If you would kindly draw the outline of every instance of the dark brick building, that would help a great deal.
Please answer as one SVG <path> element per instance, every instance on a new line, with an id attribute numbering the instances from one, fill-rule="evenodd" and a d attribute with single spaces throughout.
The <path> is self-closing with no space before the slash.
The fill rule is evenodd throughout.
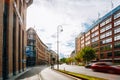
<path id="1" fill-rule="evenodd" d="M 97 59 L 95 60 L 104 61 L 119 62 L 120 62 L 120 6 L 117 7 L 105 15 L 101 18 L 99 19 L 90 27 L 93 27 L 84 33 L 81 33 L 76 39 L 76 53 L 86 46 L 90 46 L 97 50 L 96 55 L 97 53 Z"/>
<path id="2" fill-rule="evenodd" d="M 26 62 L 25 64 L 26 58 L 25 54 L 26 38 L 26 10 L 29 5 L 32 4 L 33 0 L 0 0 L 0 80 L 4 79 L 5 80 L 9 78 L 14 75 L 18 74 L 26 69 Z"/>

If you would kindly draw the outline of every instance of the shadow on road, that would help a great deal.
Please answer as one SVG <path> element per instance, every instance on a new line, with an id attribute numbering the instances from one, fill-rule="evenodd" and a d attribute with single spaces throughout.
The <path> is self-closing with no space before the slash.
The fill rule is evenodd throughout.
<path id="1" fill-rule="evenodd" d="M 32 67 L 32 69 L 23 74 L 14 80 L 18 80 L 30 78 L 37 75 L 38 76 L 40 72 L 44 69 L 48 67 L 47 65 L 41 65 L 43 66 L 38 66 Z"/>

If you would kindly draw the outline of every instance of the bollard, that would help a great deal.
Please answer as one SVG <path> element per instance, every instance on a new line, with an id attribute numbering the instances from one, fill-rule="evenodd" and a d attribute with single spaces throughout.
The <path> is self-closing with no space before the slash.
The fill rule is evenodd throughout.
<path id="1" fill-rule="evenodd" d="M 64 70 L 65 72 L 65 68 L 64 66 Z"/>

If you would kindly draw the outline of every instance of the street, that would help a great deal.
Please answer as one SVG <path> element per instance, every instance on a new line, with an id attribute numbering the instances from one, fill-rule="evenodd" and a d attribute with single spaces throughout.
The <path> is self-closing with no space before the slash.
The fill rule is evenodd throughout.
<path id="1" fill-rule="evenodd" d="M 46 66 L 37 66 L 35 67 L 34 67 L 30 70 L 22 75 L 15 80 L 22 80 L 20 79 L 25 80 L 79 80 L 72 77 L 59 72 L 57 72 L 51 69 L 50 67 Z M 63 70 L 64 70 L 78 73 L 92 76 L 106 79 L 111 80 L 120 80 L 120 75 L 114 74 L 105 73 L 99 72 L 95 72 L 90 69 L 84 68 L 83 66 L 71 65 L 69 65 L 63 64 L 58 67 Z M 57 68 L 57 65 L 55 65 L 55 68 Z"/>
<path id="2" fill-rule="evenodd" d="M 56 72 L 49 67 L 47 66 L 38 66 L 34 67 L 30 70 L 22 75 L 15 80 L 22 80 L 20 79 L 25 80 L 79 80 L 77 79 L 76 79 L 67 75 L 64 75 L 61 73 Z"/>
<path id="3" fill-rule="evenodd" d="M 101 72 L 95 72 L 90 69 L 88 69 L 82 66 L 70 65 L 62 64 L 61 66 L 60 64 L 60 69 L 64 70 L 78 73 L 88 75 L 97 77 L 102 78 L 104 78 L 110 80 L 120 80 L 120 75 L 114 74 L 105 73 Z M 54 67 L 57 68 L 57 66 Z"/>

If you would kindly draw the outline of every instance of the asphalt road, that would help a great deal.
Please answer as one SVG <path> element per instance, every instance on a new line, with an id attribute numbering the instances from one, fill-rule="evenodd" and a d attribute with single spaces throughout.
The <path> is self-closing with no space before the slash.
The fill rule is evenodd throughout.
<path id="1" fill-rule="evenodd" d="M 99 72 L 95 72 L 90 69 L 86 69 L 86 68 L 82 66 L 70 65 L 62 64 L 64 65 L 60 65 L 60 69 L 69 71 L 79 73 L 88 75 L 97 77 L 104 78 L 110 80 L 120 80 L 120 75 L 107 73 Z M 57 68 L 57 66 L 54 67 Z"/>

